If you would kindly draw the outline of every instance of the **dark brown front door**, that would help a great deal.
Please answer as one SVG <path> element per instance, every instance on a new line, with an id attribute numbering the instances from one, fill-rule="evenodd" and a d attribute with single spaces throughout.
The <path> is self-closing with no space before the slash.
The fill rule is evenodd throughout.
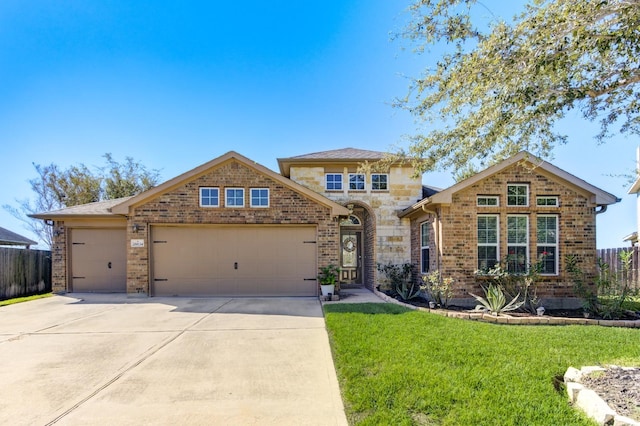
<path id="1" fill-rule="evenodd" d="M 342 229 L 341 232 L 341 282 L 348 284 L 362 284 L 362 248 L 361 239 L 362 241 L 361 231 Z"/>

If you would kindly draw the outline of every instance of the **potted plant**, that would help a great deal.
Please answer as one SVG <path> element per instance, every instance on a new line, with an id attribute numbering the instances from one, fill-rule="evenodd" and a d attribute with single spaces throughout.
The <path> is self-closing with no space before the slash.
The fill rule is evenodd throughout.
<path id="1" fill-rule="evenodd" d="M 335 294 L 335 285 L 338 279 L 339 271 L 340 271 L 338 267 L 332 264 L 320 268 L 320 272 L 318 276 L 320 283 L 322 294 L 324 296 L 332 295 Z"/>

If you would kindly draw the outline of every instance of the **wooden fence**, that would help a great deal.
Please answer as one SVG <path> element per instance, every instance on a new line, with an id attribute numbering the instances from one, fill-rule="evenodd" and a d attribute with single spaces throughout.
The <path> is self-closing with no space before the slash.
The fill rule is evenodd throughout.
<path id="1" fill-rule="evenodd" d="M 597 257 L 603 262 L 609 265 L 609 269 L 612 277 L 616 277 L 629 283 L 631 288 L 637 293 L 640 291 L 639 275 L 640 265 L 639 263 L 640 259 L 640 252 L 639 247 L 626 247 L 622 248 L 601 249 L 597 250 Z M 623 264 L 619 254 L 622 252 L 629 252 L 632 251 L 631 262 L 629 269 L 625 272 Z"/>
<path id="2" fill-rule="evenodd" d="M 0 300 L 17 297 L 49 292 L 51 291 L 51 251 L 21 249 L 0 247 Z"/>

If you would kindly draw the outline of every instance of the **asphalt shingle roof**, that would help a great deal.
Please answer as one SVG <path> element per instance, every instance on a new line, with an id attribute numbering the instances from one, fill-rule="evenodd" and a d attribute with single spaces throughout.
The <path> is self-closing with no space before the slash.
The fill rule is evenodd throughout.
<path id="1" fill-rule="evenodd" d="M 367 160 L 379 160 L 386 156 L 384 152 L 366 150 L 351 148 L 343 148 L 345 149 L 330 150 L 290 157 L 289 160 Z"/>
<path id="2" fill-rule="evenodd" d="M 4 228 L 0 227 L 0 245 L 24 245 L 28 246 L 37 244 L 37 242 L 22 236 L 18 234 Z"/>

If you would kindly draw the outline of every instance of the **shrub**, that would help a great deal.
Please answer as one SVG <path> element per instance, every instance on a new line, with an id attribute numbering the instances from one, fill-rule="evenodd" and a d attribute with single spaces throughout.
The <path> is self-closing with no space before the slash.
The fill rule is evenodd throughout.
<path id="1" fill-rule="evenodd" d="M 390 263 L 386 265 L 378 264 L 377 269 L 386 276 L 390 289 L 393 293 L 398 295 L 403 300 L 409 300 L 418 297 L 424 288 L 424 286 L 412 282 L 412 277 L 413 265 L 409 263 L 399 264 L 394 264 Z"/>
<path id="2" fill-rule="evenodd" d="M 452 285 L 453 281 L 452 277 L 442 278 L 439 271 L 437 270 L 421 277 L 425 284 L 425 288 L 430 300 L 447 309 L 450 300 L 453 294 Z"/>
<path id="3" fill-rule="evenodd" d="M 521 296 L 518 293 L 507 305 L 505 294 L 499 286 L 492 284 L 490 284 L 488 288 L 482 287 L 485 293 L 485 297 L 478 296 L 472 293 L 469 293 L 481 304 L 476 306 L 475 310 L 487 310 L 493 315 L 498 315 L 504 312 L 516 310 L 522 306 L 524 302 L 516 300 Z"/>

